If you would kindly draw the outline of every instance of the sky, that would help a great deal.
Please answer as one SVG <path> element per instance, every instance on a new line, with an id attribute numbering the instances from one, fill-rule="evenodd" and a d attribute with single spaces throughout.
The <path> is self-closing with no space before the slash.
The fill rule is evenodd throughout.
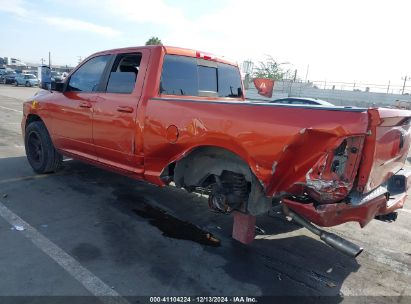
<path id="1" fill-rule="evenodd" d="M 305 80 L 308 66 L 308 79 L 314 81 L 340 81 L 384 84 L 389 82 L 399 85 L 406 74 L 411 75 L 411 64 L 410 55 L 411 1 L 393 0 L 347 0 L 343 1 L 329 0 L 247 0 L 71 0 L 0 0 L 0 57 L 12 56 L 27 62 L 40 63 L 41 58 L 47 59 L 49 50 L 52 55 L 52 63 L 62 65 L 76 65 L 79 59 L 101 50 L 130 46 L 144 45 L 151 36 L 158 36 L 164 44 L 195 49 L 216 54 L 238 62 L 250 59 L 257 64 L 269 55 L 279 62 L 287 62 L 290 69 L 297 69 L 297 76 Z"/>

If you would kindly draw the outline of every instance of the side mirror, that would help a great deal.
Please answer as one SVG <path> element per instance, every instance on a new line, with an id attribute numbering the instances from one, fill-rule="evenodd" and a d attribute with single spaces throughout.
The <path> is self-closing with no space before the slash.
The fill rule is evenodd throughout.
<path id="1" fill-rule="evenodd" d="M 62 82 L 52 82 L 51 85 L 51 89 L 52 91 L 63 92 L 64 88 L 64 83 Z"/>

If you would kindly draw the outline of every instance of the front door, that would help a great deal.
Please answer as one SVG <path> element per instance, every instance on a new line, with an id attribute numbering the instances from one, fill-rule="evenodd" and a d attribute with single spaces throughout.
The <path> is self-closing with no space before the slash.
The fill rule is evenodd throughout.
<path id="1" fill-rule="evenodd" d="M 111 55 L 105 55 L 92 58 L 79 67 L 70 77 L 63 93 L 56 101 L 51 119 L 53 124 L 54 137 L 56 142 L 56 146 L 68 152 L 90 159 L 96 159 L 92 135 L 93 104 L 99 90 L 101 80 L 107 65 L 112 57 Z"/>

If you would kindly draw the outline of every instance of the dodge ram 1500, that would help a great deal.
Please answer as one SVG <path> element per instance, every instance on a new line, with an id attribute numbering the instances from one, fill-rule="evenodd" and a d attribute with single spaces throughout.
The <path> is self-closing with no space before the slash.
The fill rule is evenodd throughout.
<path id="1" fill-rule="evenodd" d="M 92 55 L 75 68 L 63 83 L 59 84 L 51 91 L 42 91 L 25 103 L 22 123 L 27 159 L 36 173 L 56 172 L 61 164 L 63 155 L 86 161 L 160 186 L 172 183 L 189 191 L 200 191 L 208 194 L 210 207 L 226 213 L 234 211 L 234 238 L 247 242 L 242 236 L 253 233 L 240 228 L 243 222 L 239 219 L 236 226 L 236 214 L 249 219 L 279 206 L 285 213 L 321 237 L 327 243 L 354 256 L 361 252 L 360 248 L 349 249 L 344 241 L 330 236 L 310 222 L 320 226 L 332 226 L 356 220 L 362 227 L 374 218 L 393 218 L 393 212 L 404 205 L 410 181 L 410 173 L 403 169 L 410 145 L 410 127 L 411 111 L 376 108 L 371 109 L 327 106 L 253 103 L 245 100 L 241 77 L 237 65 L 225 59 L 193 50 L 162 46 L 146 46 L 104 51 Z"/>

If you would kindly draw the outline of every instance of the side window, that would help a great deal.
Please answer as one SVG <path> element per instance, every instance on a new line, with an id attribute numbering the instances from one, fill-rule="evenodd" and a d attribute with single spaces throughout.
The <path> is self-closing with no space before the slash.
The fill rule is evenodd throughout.
<path id="1" fill-rule="evenodd" d="M 88 92 L 95 92 L 97 89 L 101 79 L 102 75 L 107 64 L 111 57 L 110 55 L 105 55 L 101 56 L 95 57 L 89 60 L 84 64 L 76 71 L 71 76 L 67 87 L 67 91 Z"/>
<path id="2" fill-rule="evenodd" d="M 107 83 L 106 92 L 109 93 L 120 93 L 127 94 L 131 93 L 134 89 L 138 74 L 141 60 L 142 56 L 141 53 L 134 53 L 132 54 L 122 54 L 117 56 L 115 61 L 110 72 L 109 78 Z"/>
<path id="3" fill-rule="evenodd" d="M 160 93 L 164 94 L 175 95 L 179 95 L 198 96 L 198 87 L 197 62 L 195 58 L 181 56 L 165 55 L 164 60 L 161 80 L 160 89 Z"/>

